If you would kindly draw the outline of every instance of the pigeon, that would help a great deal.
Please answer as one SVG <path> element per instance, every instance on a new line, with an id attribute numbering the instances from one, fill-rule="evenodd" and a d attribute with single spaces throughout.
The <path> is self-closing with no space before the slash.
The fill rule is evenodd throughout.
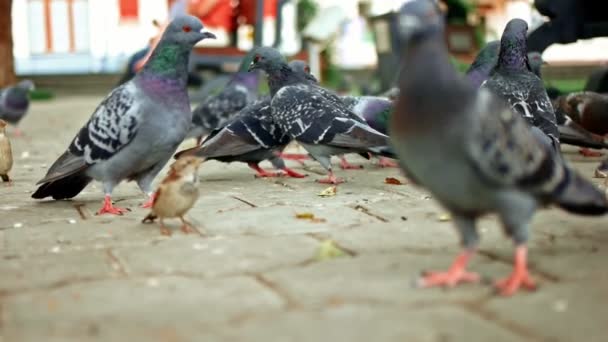
<path id="1" fill-rule="evenodd" d="M 246 70 L 251 63 L 253 56 L 253 49 L 242 60 L 238 70 L 233 76 L 223 90 L 216 95 L 209 97 L 193 110 L 192 119 L 192 126 L 188 134 L 188 138 L 196 138 L 199 143 L 205 135 L 209 134 L 212 130 L 222 127 L 243 108 L 257 100 L 259 92 L 259 86 L 260 78 L 259 73 L 250 73 Z"/>
<path id="2" fill-rule="evenodd" d="M 161 235 L 171 235 L 171 231 L 164 225 L 163 219 L 177 217 L 181 220 L 182 224 L 181 230 L 186 234 L 196 232 L 192 224 L 185 220 L 184 216 L 193 206 L 199 197 L 199 190 L 197 186 L 198 181 L 197 177 L 198 169 L 204 159 L 191 156 L 185 156 L 174 162 L 170 167 L 169 173 L 161 183 L 157 191 L 151 208 L 151 212 L 144 218 L 142 222 L 152 222 L 159 217 Z"/>
<path id="3" fill-rule="evenodd" d="M 445 22 L 433 3 L 427 0 L 414 0 L 403 4 L 398 13 L 398 32 L 402 47 L 401 60 L 404 64 L 418 66 L 400 78 L 400 95 L 390 122 L 391 141 L 404 171 L 418 185 L 426 188 L 440 204 L 449 211 L 461 238 L 463 249 L 447 272 L 429 272 L 418 283 L 421 287 L 452 286 L 462 282 L 476 282 L 480 276 L 465 269 L 478 244 L 479 238 L 475 224 L 480 215 L 497 213 L 506 233 L 515 241 L 514 269 L 510 276 L 494 284 L 501 295 L 512 295 L 522 288 L 535 289 L 535 283 L 528 272 L 526 243 L 529 235 L 529 222 L 539 206 L 554 204 L 572 213 L 590 215 L 600 215 L 608 212 L 607 197 L 591 183 L 577 173 L 532 130 L 527 122 L 502 99 L 487 89 L 477 89 L 450 65 L 448 51 L 444 38 Z"/>
<path id="4" fill-rule="evenodd" d="M 269 96 L 264 98 L 242 109 L 239 114 L 223 127 L 212 132 L 201 145 L 178 153 L 175 158 L 179 158 L 183 155 L 195 155 L 210 160 L 217 160 L 223 162 L 233 162 L 238 161 L 247 163 L 249 167 L 257 172 L 256 177 L 277 177 L 286 175 L 290 177 L 301 178 L 306 176 L 286 167 L 281 153 L 292 140 L 272 121 Z M 296 60 L 289 63 L 290 67 L 298 74 L 316 82 L 316 78 L 310 74 L 310 70 L 305 62 Z M 285 172 L 270 172 L 263 169 L 258 164 L 266 159 L 277 169 Z"/>
<path id="5" fill-rule="evenodd" d="M 553 107 L 541 79 L 530 71 L 526 49 L 526 34 L 528 27 L 527 23 L 521 19 L 512 19 L 508 23 L 502 35 L 498 60 L 497 64 L 490 75 L 489 79 L 484 82 L 481 87 L 490 90 L 505 100 L 534 127 L 547 135 L 546 142 L 552 145 L 555 151 L 559 151 L 559 132 Z"/>
<path id="6" fill-rule="evenodd" d="M 10 141 L 6 134 L 6 130 L 7 122 L 1 119 L 0 120 L 0 177 L 3 182 L 10 182 L 9 173 L 11 170 L 13 165 L 13 161 L 11 145 Z"/>
<path id="7" fill-rule="evenodd" d="M 378 96 L 382 97 L 387 98 L 390 100 L 396 100 L 399 95 L 399 88 L 397 87 L 393 87 L 382 93 Z"/>
<path id="8" fill-rule="evenodd" d="M 378 132 L 365 123 L 365 121 L 347 109 L 339 96 L 325 89 L 303 76 L 295 73 L 288 65 L 284 57 L 276 49 L 265 47 L 259 47 L 249 70 L 263 69 L 266 73 L 271 96 L 271 113 L 273 121 L 292 139 L 296 141 L 317 161 L 328 171 L 328 177 L 317 181 L 324 183 L 338 184 L 344 181 L 335 177 L 331 168 L 330 157 L 334 155 L 340 155 L 348 153 L 358 153 L 366 157 L 368 152 L 379 154 L 390 154 L 384 150 L 388 145 L 388 137 Z"/>
<path id="9" fill-rule="evenodd" d="M 543 59 L 541 53 L 534 51 L 528 53 L 528 58 L 530 70 L 537 76 L 542 79 L 542 66 L 547 64 Z M 550 99 L 554 99 L 564 94 L 562 91 L 552 86 L 548 85 L 545 87 L 548 95 Z"/>
<path id="10" fill-rule="evenodd" d="M 202 32 L 203 26 L 200 20 L 192 16 L 181 16 L 174 19 L 165 30 L 159 43 L 142 70 L 131 80 L 116 88 L 102 101 L 86 124 L 80 130 L 67 149 L 50 168 L 44 178 L 36 184 L 41 184 L 32 197 L 38 200 L 49 196 L 55 199 L 72 198 L 82 191 L 92 179 L 102 182 L 105 195 L 104 203 L 98 214 L 123 214 L 126 210 L 112 205 L 111 194 L 115 186 L 124 180 L 135 180 L 140 189 L 150 197 L 143 207 L 150 207 L 154 198 L 151 187 L 152 181 L 171 157 L 188 132 L 192 117 L 186 86 L 188 61 L 193 45 L 206 38 L 216 38 L 211 32 Z"/>
<path id="11" fill-rule="evenodd" d="M 481 49 L 473 62 L 465 74 L 474 87 L 478 87 L 489 78 L 492 71 L 495 67 L 498 61 L 498 57 L 500 49 L 500 41 L 497 40 L 489 42 Z"/>
<path id="12" fill-rule="evenodd" d="M 23 80 L 17 84 L 0 90 L 0 118 L 11 124 L 16 126 L 27 113 L 30 103 L 29 92 L 35 89 L 34 83 L 30 80 Z M 18 136 L 20 131 L 18 129 L 15 132 Z"/>

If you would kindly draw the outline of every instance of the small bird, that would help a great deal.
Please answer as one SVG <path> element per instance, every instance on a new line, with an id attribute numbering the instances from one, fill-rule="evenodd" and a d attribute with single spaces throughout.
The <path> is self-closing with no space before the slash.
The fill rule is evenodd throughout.
<path id="1" fill-rule="evenodd" d="M 10 141 L 6 134 L 6 130 L 7 122 L 1 119 L 0 120 L 0 177 L 3 182 L 10 182 L 9 173 L 13 165 L 13 161 L 11 145 Z"/>
<path id="2" fill-rule="evenodd" d="M 477 282 L 480 276 L 465 269 L 480 242 L 475 223 L 480 216 L 490 213 L 497 214 L 507 234 L 515 243 L 514 269 L 511 275 L 495 284 L 501 295 L 512 295 L 522 287 L 533 290 L 536 286 L 527 269 L 527 247 L 530 220 L 538 207 L 554 204 L 571 213 L 587 215 L 601 215 L 608 212 L 608 199 L 598 188 L 577 173 L 535 133 L 518 113 L 513 112 L 508 104 L 487 89 L 477 89 L 458 73 L 450 63 L 448 51 L 444 38 L 445 21 L 431 0 L 412 0 L 401 7 L 397 17 L 398 36 L 402 47 L 401 60 L 404 65 L 417 65 L 401 77 L 399 97 L 390 122 L 391 141 L 398 155 L 401 167 L 413 182 L 424 187 L 449 211 L 461 238 L 463 249 L 447 272 L 429 272 L 418 282 L 421 287 L 452 286 L 462 282 Z"/>
<path id="3" fill-rule="evenodd" d="M 23 80 L 17 84 L 0 90 L 0 118 L 13 125 L 16 126 L 27 113 L 30 105 L 29 93 L 36 88 L 34 84 L 31 80 Z M 15 134 L 19 135 L 21 134 L 19 129 L 15 127 Z"/>
<path id="4" fill-rule="evenodd" d="M 499 55 L 497 63 L 490 76 L 480 87 L 488 89 L 508 102 L 514 110 L 524 117 L 530 124 L 544 133 L 547 137 L 546 142 L 554 147 L 554 151 L 559 151 L 559 132 L 553 107 L 541 79 L 530 71 L 528 60 L 526 42 L 527 23 L 520 19 L 513 19 L 508 22 L 501 38 Z"/>
<path id="5" fill-rule="evenodd" d="M 348 153 L 358 153 L 369 159 L 368 153 L 391 155 L 385 151 L 388 145 L 388 137 L 378 132 L 366 124 L 364 120 L 345 108 L 345 104 L 339 96 L 321 87 L 305 77 L 297 74 L 289 67 L 285 58 L 277 50 L 267 47 L 260 47 L 256 51 L 250 70 L 263 69 L 266 73 L 271 96 L 271 112 L 273 120 L 290 138 L 296 141 L 316 160 L 328 171 L 328 177 L 317 182 L 336 184 L 344 182 L 334 176 L 329 158 L 333 155 L 340 155 Z"/>
<path id="6" fill-rule="evenodd" d="M 257 172 L 256 177 L 277 177 L 286 175 L 290 177 L 301 178 L 306 176 L 287 167 L 281 157 L 282 152 L 291 140 L 272 119 L 270 105 L 270 97 L 266 97 L 241 110 L 238 115 L 231 120 L 223 127 L 212 132 L 201 145 L 178 153 L 175 157 L 179 158 L 183 155 L 195 155 L 209 160 L 213 159 L 223 162 L 245 162 L 251 168 Z M 305 62 L 296 60 L 289 63 L 290 67 L 298 74 L 316 82 L 316 78 L 310 74 L 308 66 Z M 270 172 L 263 169 L 258 164 L 265 160 L 270 161 L 275 168 L 285 172 Z"/>
<path id="7" fill-rule="evenodd" d="M 465 74 L 474 87 L 478 87 L 489 78 L 492 71 L 495 67 L 498 61 L 498 57 L 500 49 L 500 41 L 496 40 L 489 42 L 480 50 L 475 59 Z"/>
<path id="8" fill-rule="evenodd" d="M 260 76 L 258 72 L 251 73 L 247 70 L 252 61 L 254 50 L 252 50 L 242 60 L 238 70 L 233 76 L 225 88 L 216 95 L 209 97 L 193 110 L 192 119 L 192 126 L 188 134 L 188 138 L 196 137 L 199 145 L 203 137 L 210 133 L 214 129 L 222 127 L 243 108 L 257 100 L 259 95 L 259 90 Z"/>
<path id="9" fill-rule="evenodd" d="M 197 232 L 192 224 L 185 220 L 184 216 L 193 206 L 199 197 L 199 190 L 197 186 L 198 180 L 197 174 L 200 165 L 205 159 L 192 156 L 184 156 L 172 163 L 168 174 L 160 184 L 153 202 L 150 213 L 142 220 L 143 223 L 148 222 L 152 222 L 158 217 L 160 224 L 160 231 L 162 235 L 171 235 L 171 231 L 165 226 L 163 220 L 166 218 L 179 218 L 182 223 L 181 231 L 187 234 Z"/>
<path id="10" fill-rule="evenodd" d="M 160 41 L 142 70 L 132 79 L 112 91 L 100 104 L 89 120 L 76 136 L 68 148 L 51 167 L 44 178 L 36 184 L 42 184 L 31 197 L 39 199 L 51 196 L 55 199 L 72 198 L 82 191 L 92 179 L 102 182 L 105 195 L 104 203 L 98 214 L 107 213 L 121 215 L 127 210 L 113 206 L 111 195 L 115 186 L 124 180 L 135 180 L 140 188 L 149 198 L 143 207 L 150 207 L 155 199 L 151 187 L 152 181 L 169 160 L 185 137 L 191 124 L 192 117 L 186 85 L 188 61 L 193 45 L 206 38 L 216 38 L 211 32 L 203 32 L 203 25 L 198 18 L 191 16 L 181 16 L 175 18 L 166 28 Z"/>

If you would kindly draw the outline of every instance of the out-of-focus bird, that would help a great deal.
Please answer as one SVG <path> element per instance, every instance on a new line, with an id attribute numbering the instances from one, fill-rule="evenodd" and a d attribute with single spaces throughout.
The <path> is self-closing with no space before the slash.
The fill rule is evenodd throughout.
<path id="1" fill-rule="evenodd" d="M 366 157 L 368 152 L 375 154 L 387 154 L 385 150 L 388 146 L 388 138 L 367 125 L 364 120 L 345 108 L 345 104 L 339 96 L 319 86 L 305 77 L 299 75 L 292 70 L 283 56 L 275 49 L 263 47 L 257 49 L 255 57 L 250 70 L 261 69 L 266 72 L 271 95 L 271 111 L 274 122 L 292 139 L 296 141 L 316 160 L 329 172 L 328 177 L 318 182 L 336 184 L 344 181 L 335 177 L 331 168 L 330 157 L 334 155 L 340 155 L 348 153 L 358 153 Z"/>
<path id="2" fill-rule="evenodd" d="M 31 80 L 24 80 L 15 85 L 0 89 L 0 118 L 13 125 L 16 126 L 27 113 L 29 108 L 30 102 L 29 93 L 36 88 L 34 84 Z M 15 135 L 19 135 L 21 134 L 19 129 L 15 127 Z"/>
<path id="3" fill-rule="evenodd" d="M 500 47 L 500 41 L 497 40 L 489 42 L 480 50 L 472 64 L 466 72 L 466 76 L 470 81 L 474 87 L 478 87 L 489 78 L 490 74 L 497 64 Z"/>
<path id="4" fill-rule="evenodd" d="M 197 42 L 206 38 L 214 38 L 213 34 L 203 31 L 203 25 L 198 18 L 191 16 L 181 16 L 173 20 L 164 31 L 162 38 L 144 67 L 133 79 L 115 89 L 102 102 L 63 154 L 51 167 L 45 177 L 39 182 L 40 186 L 31 197 L 39 199 L 51 196 L 55 199 L 71 198 L 81 192 L 92 179 L 102 181 L 105 198 L 103 206 L 98 213 L 123 214 L 126 210 L 114 206 L 111 199 L 112 189 L 123 180 L 135 180 L 140 188 L 150 198 L 144 207 L 149 207 L 154 199 L 151 183 L 184 139 L 191 123 L 191 110 L 186 86 L 188 61 L 192 48 Z"/>
<path id="5" fill-rule="evenodd" d="M 166 227 L 163 220 L 167 218 L 179 218 L 182 223 L 181 229 L 185 234 L 196 232 L 192 224 L 187 221 L 184 217 L 187 212 L 191 209 L 199 197 L 198 180 L 197 174 L 200 165 L 205 159 L 192 156 L 184 156 L 173 163 L 170 167 L 169 173 L 160 184 L 153 202 L 150 213 L 144 218 L 142 222 L 152 222 L 158 217 L 160 224 L 160 230 L 162 235 L 171 235 L 171 231 Z"/>
<path id="6" fill-rule="evenodd" d="M 524 117 L 529 123 L 546 135 L 546 143 L 552 145 L 555 151 L 559 151 L 559 132 L 553 107 L 541 79 L 529 70 L 526 42 L 527 23 L 520 19 L 511 19 L 507 25 L 501 38 L 499 57 L 496 65 L 489 77 L 481 86 L 481 88 L 488 89 L 508 102 L 514 110 Z"/>
<path id="7" fill-rule="evenodd" d="M 476 228 L 476 220 L 485 213 L 497 213 L 505 231 L 515 242 L 514 268 L 511 275 L 495 284 L 502 295 L 512 295 L 522 287 L 534 290 L 535 284 L 528 271 L 526 242 L 529 236 L 529 223 L 536 209 L 542 206 L 554 204 L 572 213 L 590 215 L 600 215 L 608 212 L 607 197 L 592 184 L 577 173 L 535 133 L 521 116 L 511 110 L 507 104 L 486 89 L 477 90 L 450 65 L 448 52 L 444 39 L 444 19 L 438 12 L 433 2 L 426 0 L 414 0 L 403 4 L 398 15 L 399 38 L 403 47 L 401 57 L 404 64 L 417 66 L 402 76 L 400 83 L 400 95 L 391 120 L 391 138 L 402 168 L 412 181 L 426 188 L 449 211 L 461 238 L 463 249 L 447 272 L 429 272 L 419 281 L 421 286 L 453 286 L 462 282 L 476 282 L 480 276 L 465 269 L 480 240 Z"/>
<path id="8" fill-rule="evenodd" d="M 7 122 L 1 119 L 0 120 L 0 177 L 3 182 L 10 182 L 9 173 L 11 170 L 13 165 L 13 161 L 11 145 L 10 141 L 6 134 L 6 130 Z"/>
<path id="9" fill-rule="evenodd" d="M 198 143 L 208 134 L 215 129 L 223 127 L 228 121 L 238 114 L 239 111 L 258 99 L 259 93 L 260 73 L 256 72 L 248 73 L 248 68 L 253 58 L 253 49 L 242 60 L 238 70 L 232 77 L 226 86 L 216 95 L 211 96 L 207 98 L 198 106 L 193 110 L 192 119 L 192 126 L 188 134 L 188 138 L 196 137 Z"/>

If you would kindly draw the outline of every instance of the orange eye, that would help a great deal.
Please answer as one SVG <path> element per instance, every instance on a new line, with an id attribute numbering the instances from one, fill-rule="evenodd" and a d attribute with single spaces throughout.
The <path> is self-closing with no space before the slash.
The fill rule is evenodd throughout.
<path id="1" fill-rule="evenodd" d="M 186 32 L 191 32 L 192 30 L 193 29 L 189 26 L 183 26 L 182 29 L 182 31 L 188 33 Z"/>

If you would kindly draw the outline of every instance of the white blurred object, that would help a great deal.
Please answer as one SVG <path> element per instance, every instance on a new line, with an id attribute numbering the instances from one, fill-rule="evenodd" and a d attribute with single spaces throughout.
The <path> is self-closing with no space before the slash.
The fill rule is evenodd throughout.
<path id="1" fill-rule="evenodd" d="M 320 43 L 328 43 L 338 32 L 342 24 L 347 18 L 345 11 L 339 6 L 331 6 L 319 12 L 304 29 L 302 34 L 305 38 L 314 40 Z"/>
<path id="2" fill-rule="evenodd" d="M 342 29 L 335 45 L 334 63 L 345 69 L 358 69 L 374 67 L 377 63 L 377 56 L 376 49 L 371 31 L 366 21 L 363 17 L 357 17 L 345 23 Z"/>

